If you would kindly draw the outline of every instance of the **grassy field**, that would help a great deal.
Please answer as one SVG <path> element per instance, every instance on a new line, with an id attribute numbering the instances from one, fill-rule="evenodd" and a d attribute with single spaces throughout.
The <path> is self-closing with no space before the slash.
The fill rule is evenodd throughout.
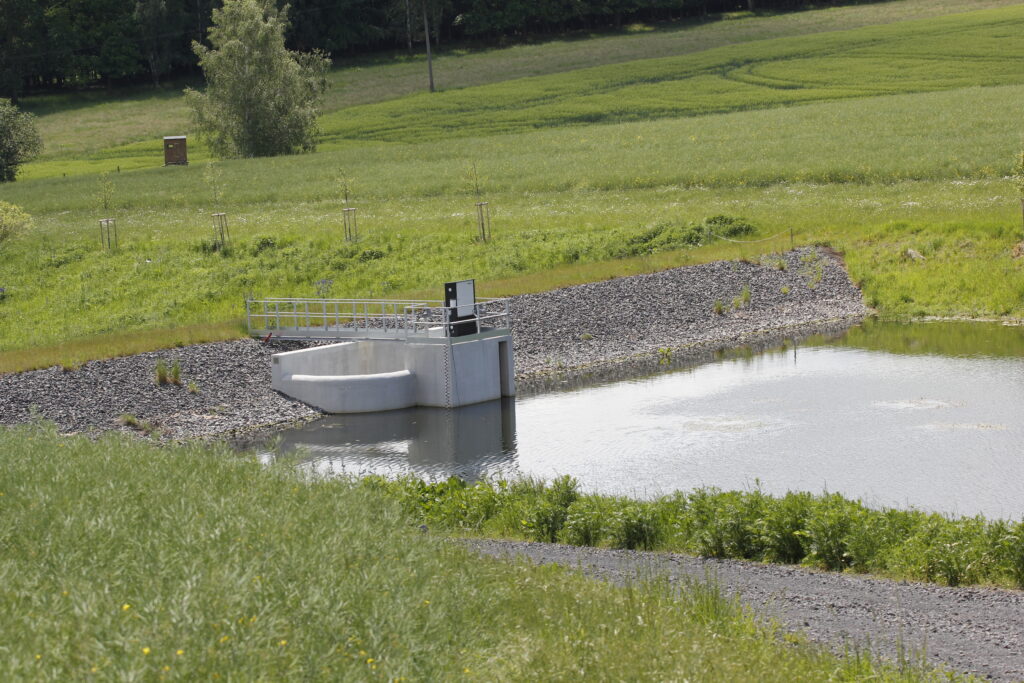
<path id="1" fill-rule="evenodd" d="M 424 93 L 336 110 L 321 117 L 322 150 L 373 140 L 410 143 L 496 136 L 542 128 L 555 128 L 559 136 L 574 134 L 567 129 L 591 124 L 678 118 L 823 101 L 974 87 L 1023 84 L 1024 77 L 1017 65 L 1024 51 L 1016 37 L 1024 26 L 1024 7 L 1018 5 L 993 10 L 842 31 L 740 43 L 674 57 L 636 60 L 431 94 Z M 159 135 L 145 141 L 96 151 L 83 158 L 60 153 L 51 161 L 36 162 L 25 170 L 26 178 L 159 166 L 161 159 Z M 151 125 L 142 110 L 154 115 L 164 107 L 173 111 L 181 102 L 161 96 L 109 105 L 119 118 L 137 111 L 132 125 Z M 102 127 L 86 113 L 60 129 L 74 131 L 76 140 L 86 138 L 85 130 Z M 203 149 L 192 144 L 194 160 L 206 159 Z"/>
<path id="2" fill-rule="evenodd" d="M 841 658 L 780 638 L 705 584 L 676 591 L 657 579 L 622 588 L 585 579 L 560 569 L 479 559 L 440 536 L 423 535 L 393 502 L 341 481 L 304 480 L 287 467 L 270 468 L 221 448 L 147 446 L 129 438 L 61 438 L 43 425 L 0 431 L 0 543 L 5 548 L 0 563 L 0 616 L 6 625 L 0 664 L 5 679 L 203 680 L 557 680 L 580 677 L 613 680 L 923 681 L 951 679 L 915 666 L 883 666 L 856 652 Z"/>
<path id="3" fill-rule="evenodd" d="M 633 25 L 617 36 L 580 34 L 534 44 L 482 48 L 442 46 L 435 58 L 435 73 L 441 90 L 450 90 L 601 65 L 686 54 L 737 43 L 847 29 L 1013 5 L 1018 0 L 906 0 L 795 13 L 758 16 L 744 13 L 727 16 L 727 20 L 701 24 Z M 114 99 L 104 90 L 25 98 L 23 105 L 41 117 L 41 131 L 47 143 L 44 158 L 73 158 L 128 143 L 159 140 L 164 135 L 186 132 L 189 118 L 181 94 L 183 82 L 172 81 L 156 92 L 149 87 L 120 91 Z M 326 112 L 413 95 L 425 88 L 425 59 L 400 53 L 340 61 L 332 72 L 325 107 Z M 116 163 L 99 167 L 114 170 Z"/>
<path id="4" fill-rule="evenodd" d="M 505 55 L 525 50 L 537 64 L 550 49 L 549 74 L 424 96 L 381 91 L 372 103 L 341 109 L 323 118 L 328 141 L 317 154 L 219 163 L 214 167 L 127 169 L 153 165 L 160 154 L 152 142 L 51 156 L 29 167 L 24 180 L 2 187 L 2 196 L 36 216 L 32 233 L 0 246 L 0 314 L 17 323 L 0 327 L 0 372 L 85 359 L 137 348 L 132 331 L 148 330 L 144 346 L 237 335 L 244 296 L 312 296 L 319 280 L 332 279 L 331 296 L 430 295 L 445 280 L 476 276 L 483 294 L 511 294 L 719 258 L 736 258 L 789 247 L 791 228 L 797 244 L 828 242 L 845 253 L 851 274 L 883 315 L 1024 316 L 1024 266 L 1010 251 L 1022 239 L 1017 191 L 1006 177 L 1021 142 L 1024 75 L 1018 68 L 1024 5 L 920 19 L 921 14 L 965 9 L 963 4 L 904 2 L 873 5 L 882 25 L 792 37 L 776 37 L 866 22 L 868 7 L 742 19 L 687 28 L 598 38 L 626 57 L 666 52 L 674 39 L 680 55 L 615 63 L 561 73 L 600 52 L 589 40 L 527 46 L 462 55 L 496 79 Z M 693 249 L 664 238 L 680 226 L 721 214 L 743 217 L 758 228 L 756 239 L 781 234 L 775 241 L 749 246 L 717 243 Z M 159 109 L 173 110 L 173 97 L 141 96 L 86 108 L 55 100 L 42 120 L 97 110 L 98 120 L 81 122 L 102 140 L 110 125 L 99 111 L 124 105 L 125 126 L 156 124 Z M 473 166 L 492 209 L 495 240 L 485 245 L 475 241 Z M 350 179 L 362 234 L 355 244 L 341 240 L 342 176 Z M 211 211 L 228 211 L 233 244 L 228 251 L 211 250 Z M 121 247 L 112 253 L 99 249 L 98 217 L 116 216 Z M 384 83 L 408 65 L 363 65 Z M 925 261 L 907 260 L 908 247 L 923 253 Z M 104 182 L 111 183 L 107 209 L 102 209 Z M 94 170 L 123 168 L 103 180 Z"/>

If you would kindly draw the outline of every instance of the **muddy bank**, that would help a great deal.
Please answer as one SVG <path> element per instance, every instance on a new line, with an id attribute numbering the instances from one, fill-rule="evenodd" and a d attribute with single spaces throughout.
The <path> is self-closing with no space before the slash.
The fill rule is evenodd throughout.
<path id="1" fill-rule="evenodd" d="M 518 379 L 526 392 L 542 390 L 603 373 L 641 372 L 666 358 L 658 349 L 672 349 L 671 363 L 692 363 L 713 357 L 714 352 L 740 344 L 765 345 L 787 337 L 834 329 L 854 323 L 868 312 L 838 259 L 828 251 L 806 248 L 752 262 L 719 262 L 628 277 L 513 298 L 515 358 Z M 54 368 L 0 376 L 0 424 L 19 424 L 38 417 L 55 422 L 63 433 L 134 428 L 119 424 L 125 414 L 147 423 L 163 438 L 179 439 L 236 435 L 272 425 L 318 418 L 319 411 L 270 390 L 270 358 L 273 353 L 297 347 L 294 342 L 263 342 L 248 339 L 178 348 L 89 363 L 73 371 Z M 158 361 L 181 364 L 181 384 L 156 385 L 155 368 Z"/>
<path id="2" fill-rule="evenodd" d="M 715 580 L 726 595 L 735 596 L 758 613 L 776 619 L 787 631 L 804 633 L 808 638 L 841 653 L 845 648 L 868 649 L 891 660 L 926 661 L 933 665 L 943 664 L 955 671 L 974 674 L 998 681 L 1024 681 L 1024 592 L 971 587 L 959 588 L 887 580 L 859 575 L 809 571 L 799 567 L 694 557 L 676 554 L 576 547 L 553 544 L 483 540 L 464 541 L 475 552 L 502 558 L 525 557 L 537 563 L 555 563 L 574 568 L 597 578 L 617 583 L 664 574 L 675 582 Z"/>

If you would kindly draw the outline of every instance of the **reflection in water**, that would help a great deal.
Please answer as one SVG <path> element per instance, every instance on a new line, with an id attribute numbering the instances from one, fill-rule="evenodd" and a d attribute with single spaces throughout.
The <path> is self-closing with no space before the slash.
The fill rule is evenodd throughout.
<path id="1" fill-rule="evenodd" d="M 511 476 L 515 474 L 515 402 L 511 397 L 449 410 L 423 407 L 383 412 L 330 416 L 280 434 L 277 450 L 281 452 L 303 452 L 308 467 L 320 473 L 371 474 L 397 474 L 412 472 L 430 478 L 456 476 L 471 480 L 492 475 Z"/>
<path id="2" fill-rule="evenodd" d="M 1024 514 L 1024 417 L 1024 329 L 981 324 L 966 332 L 957 324 L 898 325 L 875 322 L 833 342 L 822 339 L 756 354 L 724 356 L 716 362 L 621 381 L 572 388 L 454 410 L 424 409 L 332 417 L 283 434 L 281 449 L 305 448 L 313 468 L 323 472 L 417 474 L 431 478 L 455 475 L 471 479 L 496 474 L 547 477 L 574 475 L 586 491 L 646 497 L 704 486 L 738 489 L 759 485 L 768 493 L 783 494 L 788 490 L 836 491 L 874 506 L 914 506 L 948 513 L 1017 518 Z M 955 355 L 939 354 L 943 328 L 963 345 Z M 916 329 L 925 331 L 921 341 L 912 339 Z"/>

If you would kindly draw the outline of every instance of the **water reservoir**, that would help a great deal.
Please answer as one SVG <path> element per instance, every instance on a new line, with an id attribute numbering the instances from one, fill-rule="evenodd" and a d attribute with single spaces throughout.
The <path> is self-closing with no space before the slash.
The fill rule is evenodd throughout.
<path id="1" fill-rule="evenodd" d="M 1021 518 L 1024 509 L 1024 328 L 972 323 L 899 324 L 870 321 L 839 336 L 806 339 L 757 354 L 732 353 L 715 362 L 561 391 L 529 395 L 452 410 L 421 408 L 357 416 L 334 416 L 280 434 L 276 452 L 300 451 L 306 467 L 324 473 L 481 477 L 526 475 L 548 478 L 567 473 L 579 479 L 583 490 L 647 498 L 708 485 L 730 490 L 758 487 L 775 495 L 795 490 L 839 492 L 873 506 L 915 507 L 953 514 Z"/>

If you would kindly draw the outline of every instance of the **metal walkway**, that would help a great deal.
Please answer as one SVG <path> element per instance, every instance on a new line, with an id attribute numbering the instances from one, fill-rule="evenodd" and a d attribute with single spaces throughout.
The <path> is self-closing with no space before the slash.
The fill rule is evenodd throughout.
<path id="1" fill-rule="evenodd" d="M 466 315 L 465 307 L 446 306 L 439 301 L 296 298 L 246 299 L 246 317 L 249 333 L 254 336 L 271 336 L 281 339 L 355 339 L 442 340 L 474 334 L 480 336 L 509 333 L 512 323 L 508 299 L 482 299 L 473 304 L 472 314 Z"/>

